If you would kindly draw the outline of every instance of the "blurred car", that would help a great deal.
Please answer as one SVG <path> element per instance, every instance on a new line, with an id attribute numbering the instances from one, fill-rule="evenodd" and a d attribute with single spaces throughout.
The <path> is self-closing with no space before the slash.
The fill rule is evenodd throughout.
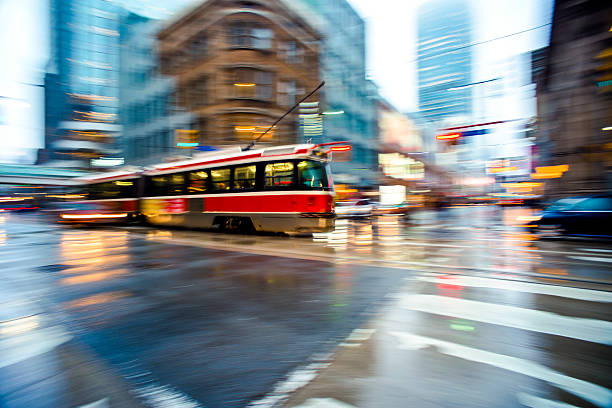
<path id="1" fill-rule="evenodd" d="M 541 215 L 531 217 L 525 225 L 534 228 L 538 235 L 543 238 L 552 238 L 566 235 L 587 236 L 612 237 L 612 195 L 605 194 L 601 195 L 565 198 L 556 201 L 542 211 Z"/>
<path id="2" fill-rule="evenodd" d="M 0 212 L 24 212 L 35 211 L 39 209 L 39 207 L 35 199 L 32 197 L 8 196 L 10 197 L 0 197 Z"/>
<path id="3" fill-rule="evenodd" d="M 497 205 L 502 206 L 516 206 L 514 205 L 523 206 L 530 206 L 534 207 L 540 205 L 541 196 L 535 195 L 512 195 L 514 196 L 500 197 L 496 203 Z"/>
<path id="4" fill-rule="evenodd" d="M 374 204 L 373 215 L 402 215 L 407 213 L 411 209 L 406 203 L 398 204 L 383 204 L 378 203 Z"/>
<path id="5" fill-rule="evenodd" d="M 351 217 L 367 217 L 372 215 L 374 208 L 373 204 L 367 199 L 340 201 L 336 203 L 335 210 L 336 216 L 340 218 Z"/>

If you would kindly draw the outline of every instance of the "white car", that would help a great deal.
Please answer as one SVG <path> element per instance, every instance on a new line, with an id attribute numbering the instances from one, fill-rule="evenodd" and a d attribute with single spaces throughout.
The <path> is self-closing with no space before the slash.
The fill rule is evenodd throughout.
<path id="1" fill-rule="evenodd" d="M 335 211 L 336 215 L 341 218 L 348 217 L 367 217 L 371 215 L 373 211 L 374 207 L 370 201 L 366 199 L 359 200 L 354 200 L 337 202 L 336 204 Z"/>

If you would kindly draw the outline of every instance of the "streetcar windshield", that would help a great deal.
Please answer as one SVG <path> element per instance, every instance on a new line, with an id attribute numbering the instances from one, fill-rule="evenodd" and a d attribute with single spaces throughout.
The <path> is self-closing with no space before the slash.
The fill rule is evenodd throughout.
<path id="1" fill-rule="evenodd" d="M 298 162 L 297 166 L 298 170 L 298 185 L 316 189 L 318 188 L 327 189 L 330 187 L 327 176 L 325 164 L 319 162 L 306 160 Z"/>

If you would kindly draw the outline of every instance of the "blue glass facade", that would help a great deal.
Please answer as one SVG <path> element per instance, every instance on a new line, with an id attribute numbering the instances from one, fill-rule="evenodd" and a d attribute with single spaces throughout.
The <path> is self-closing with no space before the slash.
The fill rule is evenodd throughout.
<path id="1" fill-rule="evenodd" d="M 418 42 L 417 53 L 419 112 L 423 117 L 432 122 L 439 122 L 445 119 L 455 117 L 470 117 L 472 113 L 472 87 L 457 88 L 472 83 L 472 52 L 471 47 L 465 47 L 472 42 L 470 8 L 467 0 L 433 0 L 425 3 L 418 9 Z"/>
<path id="2" fill-rule="evenodd" d="M 77 167 L 89 167 L 91 159 L 119 153 L 117 149 L 116 140 L 120 128 L 118 124 L 118 95 L 119 43 L 118 20 L 120 9 L 115 3 L 103 0 L 50 0 L 51 34 L 51 56 L 45 79 L 45 98 L 46 156 L 44 161 L 61 162 L 68 166 Z"/>
<path id="3" fill-rule="evenodd" d="M 333 163 L 334 172 L 338 174 L 348 173 L 351 179 L 360 178 L 359 184 L 370 184 L 373 176 L 368 170 L 377 169 L 377 133 L 375 99 L 371 95 L 372 88 L 365 76 L 365 23 L 346 0 L 301 0 L 306 7 L 306 13 L 312 16 L 312 23 L 324 37 L 320 47 L 320 61 L 321 77 L 326 83 L 322 93 L 322 111 L 337 114 L 323 115 L 323 141 L 350 140 L 353 146 L 351 162 Z"/>
<path id="4" fill-rule="evenodd" d="M 120 34 L 121 43 L 120 62 L 121 69 L 119 78 L 120 90 L 120 120 L 122 127 L 121 147 L 127 164 L 145 165 L 163 161 L 167 157 L 177 154 L 185 154 L 186 150 L 175 148 L 175 129 L 190 129 L 192 116 L 188 111 L 178 111 L 175 106 L 175 79 L 168 77 L 162 77 L 159 72 L 159 59 L 156 35 L 161 25 L 160 21 L 147 18 L 134 13 L 126 13 L 121 17 Z"/>

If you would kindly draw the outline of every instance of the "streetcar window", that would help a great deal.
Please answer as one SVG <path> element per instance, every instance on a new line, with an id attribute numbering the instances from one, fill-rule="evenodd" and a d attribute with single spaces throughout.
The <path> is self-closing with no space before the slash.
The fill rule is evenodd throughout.
<path id="1" fill-rule="evenodd" d="M 119 196 L 122 198 L 132 198 L 136 196 L 136 189 L 134 180 L 118 180 L 113 182 L 115 189 L 119 189 Z"/>
<path id="2" fill-rule="evenodd" d="M 158 176 L 154 176 L 149 179 L 149 196 L 163 196 L 167 195 L 168 177 L 167 175 L 162 175 Z"/>
<path id="3" fill-rule="evenodd" d="M 236 167 L 234 170 L 234 177 L 233 188 L 237 190 L 249 190 L 255 188 L 256 180 L 256 165 L 249 165 L 251 166 Z"/>
<path id="4" fill-rule="evenodd" d="M 116 180 L 116 181 L 97 183 L 87 186 L 88 199 L 92 200 L 101 199 L 130 198 L 135 197 L 136 190 L 134 180 Z"/>
<path id="5" fill-rule="evenodd" d="M 267 164 L 265 168 L 264 183 L 265 188 L 273 188 L 278 187 L 289 186 L 292 184 L 294 168 L 294 163 L 290 162 L 279 162 L 277 163 L 271 163 Z"/>
<path id="6" fill-rule="evenodd" d="M 185 176 L 183 173 L 177 173 L 169 175 L 169 182 L 168 186 L 170 195 L 177 195 L 184 194 Z"/>
<path id="7" fill-rule="evenodd" d="M 192 194 L 196 194 L 206 192 L 208 187 L 208 173 L 203 170 L 201 171 L 196 171 L 189 173 L 189 181 L 188 192 Z"/>
<path id="8" fill-rule="evenodd" d="M 328 188 L 328 183 L 324 164 L 313 161 L 302 161 L 297 164 L 298 170 L 298 181 L 299 185 L 309 188 Z"/>
<path id="9" fill-rule="evenodd" d="M 211 170 L 211 178 L 212 182 L 211 186 L 213 191 L 222 191 L 230 189 L 230 168 L 221 168 L 219 169 L 215 169 Z"/>

